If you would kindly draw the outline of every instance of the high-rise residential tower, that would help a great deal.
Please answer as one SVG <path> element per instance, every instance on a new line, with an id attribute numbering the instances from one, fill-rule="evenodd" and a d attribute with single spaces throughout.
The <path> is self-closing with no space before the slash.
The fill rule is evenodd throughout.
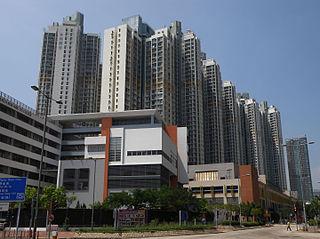
<path id="1" fill-rule="evenodd" d="M 103 63 L 102 68 L 101 98 L 100 111 L 105 112 L 132 110 L 141 109 L 142 93 L 142 79 L 141 75 L 142 59 L 142 40 L 136 31 L 126 24 L 124 24 L 117 27 L 108 29 L 104 31 Z"/>
<path id="2" fill-rule="evenodd" d="M 239 111 L 239 107 L 236 98 L 236 91 L 234 86 L 231 81 L 224 81 L 223 84 L 222 98 L 223 100 L 223 126 L 224 152 L 225 162 L 233 162 L 238 165 L 240 165 L 242 161 L 241 156 L 240 132 Z"/>
<path id="3" fill-rule="evenodd" d="M 219 66 L 214 59 L 202 60 L 203 84 L 203 100 L 204 122 L 204 131 L 205 153 L 205 163 L 221 163 L 225 162 L 224 153 L 223 123 L 223 119 L 222 86 L 221 75 Z"/>
<path id="4" fill-rule="evenodd" d="M 140 15 L 122 19 L 122 26 L 105 30 L 104 39 L 103 62 L 100 111 L 105 112 L 141 109 L 157 109 L 167 124 L 188 127 L 189 163 L 194 164 L 204 163 L 204 146 L 202 96 L 202 83 L 200 51 L 200 41 L 195 34 L 189 31 L 183 35 L 181 29 L 181 22 L 177 21 L 172 22 L 170 26 L 154 31 L 145 23 L 143 23 Z"/>
<path id="5" fill-rule="evenodd" d="M 104 34 L 103 61 L 101 100 L 101 104 L 100 108 L 101 112 L 106 112 L 132 110 L 142 109 L 144 105 L 144 92 L 145 83 L 144 83 L 146 63 L 145 44 L 147 38 L 154 34 L 153 30 L 148 24 L 144 23 L 139 15 L 134 16 L 122 19 L 122 25 L 113 28 L 105 29 Z"/>
<path id="6" fill-rule="evenodd" d="M 287 188 L 286 175 L 284 158 L 283 149 L 283 143 L 281 122 L 280 113 L 275 106 L 271 105 L 269 108 L 266 101 L 262 101 L 260 105 L 261 118 L 262 122 L 263 130 L 263 147 L 266 165 L 266 169 L 267 183 L 277 188 L 282 191 L 285 191 Z"/>
<path id="7" fill-rule="evenodd" d="M 203 115 L 202 82 L 200 40 L 192 31 L 187 31 L 182 38 L 182 56 L 184 60 L 184 77 L 182 78 L 181 91 L 181 100 L 182 104 L 180 125 L 188 127 L 189 165 L 204 163 L 204 138 Z"/>
<path id="8" fill-rule="evenodd" d="M 184 59 L 182 53 L 182 37 L 183 35 L 181 22 L 177 21 L 173 21 L 170 26 L 170 30 L 172 35 L 173 35 L 174 45 L 174 54 L 173 58 L 174 68 L 175 93 L 175 108 L 176 124 L 179 125 L 182 117 L 182 96 L 181 98 L 182 92 L 182 79 L 184 76 Z"/>
<path id="9" fill-rule="evenodd" d="M 298 198 L 302 200 L 308 201 L 312 199 L 313 193 L 311 175 L 308 148 L 308 144 L 307 137 L 305 136 L 303 137 L 287 139 L 286 142 L 287 157 L 289 174 L 290 186 L 291 191 L 298 191 Z"/>
<path id="10" fill-rule="evenodd" d="M 239 130 L 240 142 L 239 140 L 240 146 L 240 165 L 248 165 L 248 133 L 246 129 L 247 129 L 247 123 L 245 111 L 245 103 L 248 98 L 249 100 L 249 94 L 247 93 L 237 93 L 237 102 L 239 110 L 238 119 L 239 117 Z"/>
<path id="11" fill-rule="evenodd" d="M 146 55 L 145 61 L 146 63 L 144 95 L 144 104 L 143 108 L 148 109 L 157 109 L 160 114 L 167 124 L 172 125 L 176 125 L 176 93 L 175 70 L 175 39 L 169 28 L 164 28 L 155 31 L 155 34 L 146 39 L 146 47 L 145 51 Z"/>
<path id="12" fill-rule="evenodd" d="M 64 18 L 62 24 L 55 22 L 44 31 L 40 64 L 38 84 L 39 89 L 56 100 L 60 100 L 64 103 L 61 105 L 49 103 L 48 113 L 53 115 L 58 114 L 67 114 L 81 112 L 96 112 L 98 108 L 99 100 L 97 96 L 100 88 L 99 70 L 100 50 L 100 36 L 93 34 L 83 34 L 83 22 L 84 18 L 82 14 L 78 12 L 70 17 Z M 38 113 L 45 114 L 45 98 L 40 92 L 37 97 L 36 109 Z"/>
<path id="13" fill-rule="evenodd" d="M 283 149 L 283 144 L 282 129 L 281 122 L 280 113 L 275 106 L 271 105 L 268 109 L 268 120 L 271 138 L 270 146 L 273 161 L 267 167 L 271 174 L 271 178 L 275 185 L 279 187 L 281 191 L 285 191 L 287 189 L 287 185 L 285 165 Z M 270 144 L 267 141 L 266 144 Z"/>
<path id="14" fill-rule="evenodd" d="M 101 67 L 100 58 L 101 40 L 99 35 L 95 34 L 83 34 L 81 37 L 80 60 L 78 68 L 79 73 L 78 74 L 77 90 L 75 99 L 76 103 L 76 107 L 75 112 L 78 113 L 100 112 L 100 103 L 101 81 Z"/>
<path id="15" fill-rule="evenodd" d="M 258 104 L 254 99 L 250 98 L 250 99 L 245 100 L 244 109 L 245 113 L 247 141 L 247 158 L 248 162 L 247 163 L 255 167 L 258 171 L 258 175 L 266 175 L 267 172 L 264 151 L 263 142 L 263 129 L 261 115 Z"/>

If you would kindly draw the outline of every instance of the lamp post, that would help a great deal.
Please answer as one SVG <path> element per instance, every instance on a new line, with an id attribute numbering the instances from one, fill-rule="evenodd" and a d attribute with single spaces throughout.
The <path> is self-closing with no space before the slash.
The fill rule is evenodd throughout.
<path id="1" fill-rule="evenodd" d="M 300 186 L 301 194 L 302 198 L 303 208 L 304 219 L 306 231 L 307 229 L 308 231 L 307 224 L 306 211 L 305 206 L 304 191 L 302 187 L 302 182 L 301 175 L 299 176 Z M 310 144 L 314 144 L 315 143 L 314 141 L 310 141 L 310 142 L 303 143 L 299 143 L 298 146 L 302 146 Z M 281 145 L 284 147 L 289 147 L 285 144 Z"/>
<path id="2" fill-rule="evenodd" d="M 241 200 L 242 202 L 241 193 L 241 177 L 248 176 L 250 176 L 250 174 L 244 174 L 246 175 L 239 176 L 238 181 L 239 181 L 238 188 L 239 195 L 238 199 L 239 203 L 239 217 L 240 227 L 242 222 L 241 207 Z"/>
<path id="3" fill-rule="evenodd" d="M 41 152 L 40 163 L 38 181 L 37 190 L 36 203 L 35 214 L 33 224 L 33 239 L 37 238 L 36 237 L 37 223 L 39 207 L 40 191 L 41 180 L 43 163 L 44 153 L 45 140 L 47 123 L 48 108 L 49 104 L 49 100 L 56 102 L 58 104 L 62 104 L 62 101 L 55 100 L 43 92 L 36 86 L 31 86 L 31 88 L 35 91 L 39 92 L 39 94 L 41 94 L 46 97 L 45 114 L 43 132 L 42 143 Z"/>

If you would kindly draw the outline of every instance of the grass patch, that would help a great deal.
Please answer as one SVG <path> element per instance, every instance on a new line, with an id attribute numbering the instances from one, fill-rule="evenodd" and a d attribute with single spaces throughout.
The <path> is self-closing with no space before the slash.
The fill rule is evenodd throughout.
<path id="1" fill-rule="evenodd" d="M 184 226 L 174 225 L 159 225 L 157 226 L 145 226 L 129 228 L 119 228 L 118 230 L 114 230 L 114 228 L 112 227 L 94 228 L 93 231 L 89 228 L 81 228 L 80 227 L 79 232 L 95 232 L 101 233 L 114 232 L 126 232 L 130 231 L 139 232 L 158 231 L 178 230 L 193 230 L 210 229 L 214 229 L 213 225 L 188 225 Z"/>

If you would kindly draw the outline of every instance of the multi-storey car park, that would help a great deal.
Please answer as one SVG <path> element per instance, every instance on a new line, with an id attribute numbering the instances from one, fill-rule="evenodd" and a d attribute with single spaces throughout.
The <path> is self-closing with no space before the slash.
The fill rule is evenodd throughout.
<path id="1" fill-rule="evenodd" d="M 44 123 L 44 119 L 37 114 L 34 110 L 22 103 L 2 92 L 0 92 L 0 177 L 27 177 L 27 186 L 37 186 L 39 168 L 40 164 L 41 151 Z M 60 157 L 60 153 L 62 130 L 59 126 L 49 121 L 47 124 L 45 145 L 44 152 L 43 174 L 41 182 L 42 187 L 47 185 L 56 184 L 56 180 L 58 168 L 58 164 Z"/>

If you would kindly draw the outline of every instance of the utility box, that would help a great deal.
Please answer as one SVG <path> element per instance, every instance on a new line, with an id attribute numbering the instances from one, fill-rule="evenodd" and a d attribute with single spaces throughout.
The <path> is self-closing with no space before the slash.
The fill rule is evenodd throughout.
<path id="1" fill-rule="evenodd" d="M 52 231 L 52 239 L 57 239 L 58 235 L 58 231 Z"/>

